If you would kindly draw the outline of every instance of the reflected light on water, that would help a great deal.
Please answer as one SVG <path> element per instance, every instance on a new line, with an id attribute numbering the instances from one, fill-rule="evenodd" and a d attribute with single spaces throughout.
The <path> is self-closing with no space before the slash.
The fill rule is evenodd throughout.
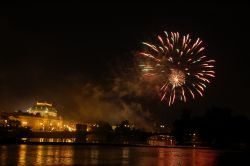
<path id="1" fill-rule="evenodd" d="M 164 165 L 173 166 L 178 166 L 183 164 L 184 165 L 185 165 L 183 156 L 185 156 L 184 151 L 183 153 L 182 149 L 171 149 L 159 148 L 158 159 L 159 157 L 158 161 L 158 165 L 161 166 L 166 166 Z"/>
<path id="2" fill-rule="evenodd" d="M 59 164 L 70 165 L 74 164 L 74 147 L 72 146 L 55 146 L 47 145 L 49 146 L 39 145 L 18 145 L 18 165 L 28 164 L 37 165 L 57 165 Z M 5 165 L 4 162 L 10 162 L 8 158 L 9 157 L 7 151 L 4 152 L 6 153 L 1 153 L 1 164 Z M 95 154 L 98 153 L 97 149 L 95 153 Z M 98 159 L 98 157 L 96 157 L 96 162 Z M 4 149 L 4 146 L 0 147 Z M 15 158 L 12 159 L 15 160 Z"/>
<path id="3" fill-rule="evenodd" d="M 26 163 L 26 159 L 27 145 L 20 145 L 19 148 L 19 152 L 18 163 Z"/>
<path id="4" fill-rule="evenodd" d="M 122 150 L 122 164 L 125 165 L 129 164 L 129 148 L 128 147 L 124 147 Z"/>
<path id="5" fill-rule="evenodd" d="M 193 149 L 192 152 L 192 163 L 194 166 L 207 165 L 216 165 L 216 159 L 218 156 L 218 154 L 217 153 L 213 153 L 209 150 L 199 151 L 197 149 Z"/>
<path id="6" fill-rule="evenodd" d="M 43 163 L 43 146 L 42 145 L 38 145 L 37 147 L 36 158 L 36 164 L 40 164 Z"/>
<path id="7" fill-rule="evenodd" d="M 0 165 L 130 165 L 134 166 L 141 165 L 175 166 L 210 166 L 223 165 L 224 162 L 229 163 L 233 160 L 238 159 L 234 162 L 238 164 L 240 157 L 249 154 L 241 153 L 234 153 L 209 149 L 201 149 L 179 148 L 167 148 L 145 147 L 130 147 L 108 146 L 96 146 L 74 145 L 4 145 L 0 145 Z M 227 155 L 235 156 L 228 158 Z"/>
<path id="8" fill-rule="evenodd" d="M 1 158 L 1 162 L 0 163 L 4 165 L 6 165 L 7 156 L 8 156 L 7 146 L 5 145 L 1 146 L 0 150 L 1 148 L 1 154 L 0 152 Z"/>
<path id="9" fill-rule="evenodd" d="M 201 166 L 205 165 L 210 166 L 216 165 L 216 163 L 217 153 L 214 153 L 214 151 L 210 150 L 193 149 L 189 149 L 173 148 L 174 149 L 159 148 L 158 159 L 159 157 L 158 164 L 160 166 L 165 166 L 163 165 L 172 166 L 184 166 L 188 165 L 195 166 Z"/>
<path id="10" fill-rule="evenodd" d="M 99 156 L 99 149 L 95 148 L 91 148 L 90 154 L 91 162 L 90 160 L 91 164 L 96 165 L 98 164 Z"/>

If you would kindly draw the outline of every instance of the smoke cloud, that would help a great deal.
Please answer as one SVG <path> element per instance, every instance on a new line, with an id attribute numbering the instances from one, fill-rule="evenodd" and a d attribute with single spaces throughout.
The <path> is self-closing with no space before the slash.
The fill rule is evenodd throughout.
<path id="1" fill-rule="evenodd" d="M 136 128 L 142 128 L 146 130 L 151 130 L 151 125 L 149 124 L 151 113 L 147 110 L 143 110 L 142 104 L 133 98 L 141 94 L 141 90 L 138 85 L 130 82 L 125 82 L 125 84 L 122 80 L 116 79 L 110 89 L 105 89 L 97 85 L 91 84 L 89 83 L 81 87 L 79 93 L 73 96 L 72 100 L 75 104 L 75 109 L 73 114 L 73 118 L 79 121 L 86 122 L 106 121 L 112 124 L 117 124 L 123 120 L 129 120 L 130 123 L 134 124 Z"/>

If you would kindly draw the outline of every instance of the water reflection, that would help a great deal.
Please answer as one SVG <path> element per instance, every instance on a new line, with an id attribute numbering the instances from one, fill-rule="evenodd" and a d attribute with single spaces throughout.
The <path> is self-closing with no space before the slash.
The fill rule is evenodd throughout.
<path id="1" fill-rule="evenodd" d="M 158 156 L 159 154 L 158 165 L 161 166 L 165 165 L 172 166 L 181 165 L 185 165 L 200 166 L 207 165 L 209 166 L 216 165 L 216 161 L 215 161 L 219 153 L 215 151 L 211 150 L 190 149 L 180 149 L 176 148 L 172 149 L 159 148 L 159 151 Z"/>
<path id="2" fill-rule="evenodd" d="M 129 148 L 128 147 L 124 147 L 122 150 L 122 164 L 125 165 L 129 164 L 129 160 L 128 162 L 129 158 Z"/>
<path id="3" fill-rule="evenodd" d="M 39 145 L 37 146 L 36 157 L 36 164 L 41 164 L 42 162 L 43 157 L 42 159 L 43 156 L 43 151 L 44 153 L 43 148 L 45 146 Z"/>
<path id="4" fill-rule="evenodd" d="M 222 156 L 226 156 L 228 153 L 220 151 L 201 149 L 170 148 L 163 148 L 141 147 L 126 147 L 104 146 L 100 146 L 66 145 L 62 146 L 56 145 L 0 145 L 0 161 L 1 165 L 143 165 L 174 166 L 178 166 L 182 165 L 187 166 L 204 166 L 223 165 L 224 160 L 218 161 Z M 239 161 L 239 157 L 243 155 L 239 153 L 229 153 L 230 155 L 234 154 L 235 156 L 228 159 L 225 161 L 228 163 L 235 158 Z"/>
<path id="5" fill-rule="evenodd" d="M 90 151 L 91 164 L 96 165 L 98 164 L 99 152 L 100 151 L 96 148 L 92 148 Z"/>
<path id="6" fill-rule="evenodd" d="M 4 145 L 2 147 L 1 145 L 1 150 L 0 151 L 2 152 L 2 151 L 6 153 L 4 153 L 0 153 L 1 157 L 1 162 L 0 163 L 4 165 L 6 165 L 6 160 L 8 159 L 6 159 L 8 155 L 7 151 L 7 147 L 8 146 Z"/>
<path id="7" fill-rule="evenodd" d="M 19 152 L 18 163 L 26 163 L 26 159 L 27 145 L 20 145 L 19 148 Z"/>

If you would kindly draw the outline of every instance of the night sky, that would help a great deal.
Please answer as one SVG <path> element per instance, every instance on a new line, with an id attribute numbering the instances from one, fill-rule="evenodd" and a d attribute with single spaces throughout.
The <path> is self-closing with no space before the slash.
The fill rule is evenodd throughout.
<path id="1" fill-rule="evenodd" d="M 124 71 L 125 74 L 131 66 L 134 53 L 142 47 L 141 42 L 151 40 L 158 34 L 164 31 L 177 31 L 183 34 L 190 33 L 193 38 L 200 37 L 205 43 L 207 56 L 216 60 L 216 77 L 208 87 L 204 97 L 184 104 L 178 103 L 170 108 L 165 107 L 158 103 L 154 105 L 154 101 L 148 101 L 155 110 L 154 114 L 165 115 L 167 120 L 167 112 L 180 112 L 182 108 L 191 108 L 198 112 L 214 106 L 219 107 L 226 107 L 232 109 L 235 113 L 250 116 L 249 105 L 250 82 L 249 61 L 249 5 L 201 5 L 153 4 L 146 5 L 141 4 L 113 5 L 109 4 L 101 5 L 59 4 L 50 5 L 45 4 L 22 6 L 16 4 L 10 5 L 1 5 L 0 29 L 0 111 L 10 112 L 18 109 L 25 110 L 37 100 L 52 101 L 57 107 L 63 116 L 72 116 L 91 108 L 85 105 L 81 107 L 81 102 L 88 101 L 87 97 L 101 91 L 103 96 L 107 93 L 99 89 L 107 89 L 112 81 Z M 95 89 L 90 91 L 88 87 Z M 85 117 L 86 114 L 79 114 Z"/>

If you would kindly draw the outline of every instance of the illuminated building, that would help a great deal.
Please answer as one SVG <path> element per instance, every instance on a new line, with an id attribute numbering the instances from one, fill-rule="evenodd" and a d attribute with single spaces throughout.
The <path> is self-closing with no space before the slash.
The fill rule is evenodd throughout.
<path id="1" fill-rule="evenodd" d="M 36 115 L 40 114 L 42 118 L 43 117 L 57 117 L 57 110 L 53 107 L 51 106 L 53 105 L 45 102 L 37 102 L 36 105 L 33 106 L 28 109 L 27 112 L 31 114 Z"/>
<path id="2" fill-rule="evenodd" d="M 176 143 L 174 137 L 169 135 L 154 135 L 150 137 L 147 140 L 148 144 L 154 146 L 168 146 L 175 145 Z"/>
<path id="3" fill-rule="evenodd" d="M 33 130 L 31 131 L 58 131 L 63 130 L 63 120 L 62 122 L 61 118 L 57 118 L 37 116 L 30 114 L 17 114 L 7 117 L 11 120 L 16 120 L 20 121 L 22 127 L 29 127 Z"/>
<path id="4" fill-rule="evenodd" d="M 70 131 L 74 131 L 75 129 L 70 125 L 63 122 L 62 118 L 57 115 L 57 111 L 51 104 L 44 102 L 37 102 L 35 106 L 30 107 L 26 112 L 19 111 L 14 113 L 8 113 L 6 120 L 15 120 L 20 121 L 22 127 L 30 127 L 32 131 L 63 131 L 65 130 Z"/>

